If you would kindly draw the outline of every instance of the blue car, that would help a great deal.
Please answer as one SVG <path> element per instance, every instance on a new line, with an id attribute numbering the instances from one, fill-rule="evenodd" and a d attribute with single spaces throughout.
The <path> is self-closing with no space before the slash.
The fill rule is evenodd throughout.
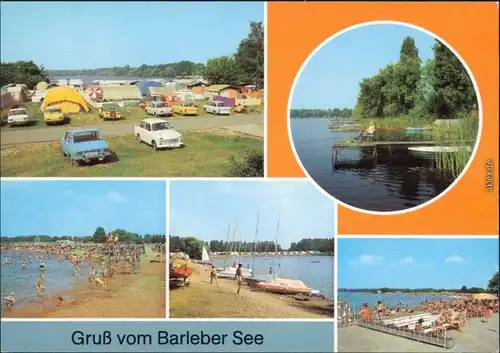
<path id="1" fill-rule="evenodd" d="M 99 130 L 94 128 L 87 128 L 85 129 L 76 129 L 67 131 L 61 141 L 61 146 L 64 156 L 70 160 L 72 164 L 76 163 L 81 164 L 88 163 L 92 161 L 105 161 L 111 154 L 111 152 L 108 145 L 102 136 Z"/>

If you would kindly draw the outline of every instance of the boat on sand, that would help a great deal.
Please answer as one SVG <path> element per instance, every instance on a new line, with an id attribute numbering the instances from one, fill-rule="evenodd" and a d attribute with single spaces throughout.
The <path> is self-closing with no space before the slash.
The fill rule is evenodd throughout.
<path id="1" fill-rule="evenodd" d="M 286 279 L 278 278 L 274 278 L 270 280 L 265 282 L 260 282 L 256 284 L 256 287 L 267 292 L 282 294 L 294 294 L 305 293 L 309 294 L 313 292 L 313 289 L 306 286 L 302 281 L 298 280 Z"/>
<path id="2" fill-rule="evenodd" d="M 169 273 L 169 278 L 172 279 L 184 279 L 188 278 L 192 275 L 193 271 L 193 267 L 189 267 L 186 263 L 186 265 L 177 266 L 175 267 L 171 267 Z"/>

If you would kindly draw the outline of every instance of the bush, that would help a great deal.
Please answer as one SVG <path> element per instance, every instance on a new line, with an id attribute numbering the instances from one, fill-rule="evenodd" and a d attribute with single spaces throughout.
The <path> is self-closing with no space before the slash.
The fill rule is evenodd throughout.
<path id="1" fill-rule="evenodd" d="M 232 168 L 231 172 L 232 176 L 237 177 L 264 177 L 264 156 L 262 151 L 249 151 L 243 159 L 237 159 L 233 154 L 232 159 Z"/>

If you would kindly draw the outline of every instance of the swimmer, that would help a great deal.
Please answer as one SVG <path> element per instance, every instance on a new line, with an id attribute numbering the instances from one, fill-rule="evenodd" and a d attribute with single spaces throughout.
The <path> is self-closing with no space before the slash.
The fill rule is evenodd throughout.
<path id="1" fill-rule="evenodd" d="M 43 274 L 40 274 L 40 276 L 36 282 L 35 284 L 36 288 L 36 298 L 39 298 L 41 295 L 46 289 L 43 283 L 44 282 L 44 278 Z"/>
<path id="2" fill-rule="evenodd" d="M 56 307 L 60 307 L 65 304 L 68 304 L 74 302 L 74 300 L 72 299 L 68 299 L 64 300 L 62 296 L 58 296 L 56 300 Z"/>
<path id="3" fill-rule="evenodd" d="M 42 260 L 39 267 L 41 271 L 45 271 L 46 270 L 46 266 L 43 260 Z"/>
<path id="4" fill-rule="evenodd" d="M 3 300 L 6 306 L 10 308 L 14 306 L 15 306 L 16 303 L 14 295 L 16 294 L 14 292 L 10 292 L 9 296 L 4 297 Z"/>

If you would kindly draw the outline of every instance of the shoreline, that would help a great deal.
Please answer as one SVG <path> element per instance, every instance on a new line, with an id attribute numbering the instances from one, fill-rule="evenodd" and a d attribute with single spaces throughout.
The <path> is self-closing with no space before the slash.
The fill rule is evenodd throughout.
<path id="1" fill-rule="evenodd" d="M 123 268 L 117 268 L 117 277 L 109 279 L 107 288 L 98 287 L 83 280 L 79 281 L 76 285 L 70 288 L 52 293 L 48 292 L 40 300 L 11 308 L 3 308 L 2 318 L 129 318 L 166 318 L 166 295 L 165 291 L 166 279 L 166 268 L 165 263 L 149 262 L 149 259 L 143 259 L 141 263 L 140 275 L 135 275 L 125 272 Z M 56 306 L 56 297 L 61 295 L 64 299 L 71 298 L 72 302 L 64 304 L 60 307 Z M 143 303 L 146 297 L 149 305 Z M 156 305 L 150 304 L 156 301 Z"/>
<path id="2" fill-rule="evenodd" d="M 334 301 L 330 299 L 313 299 L 305 301 L 297 300 L 290 296 L 281 295 L 254 290 L 246 285 L 242 287 L 240 296 L 236 292 L 237 286 L 235 281 L 219 278 L 218 285 L 214 283 L 210 284 L 209 272 L 201 265 L 193 264 L 194 271 L 191 277 L 189 286 L 180 287 L 171 282 L 169 294 L 170 318 L 264 318 L 277 319 L 281 318 L 296 319 L 304 318 L 321 319 L 334 319 Z"/>

